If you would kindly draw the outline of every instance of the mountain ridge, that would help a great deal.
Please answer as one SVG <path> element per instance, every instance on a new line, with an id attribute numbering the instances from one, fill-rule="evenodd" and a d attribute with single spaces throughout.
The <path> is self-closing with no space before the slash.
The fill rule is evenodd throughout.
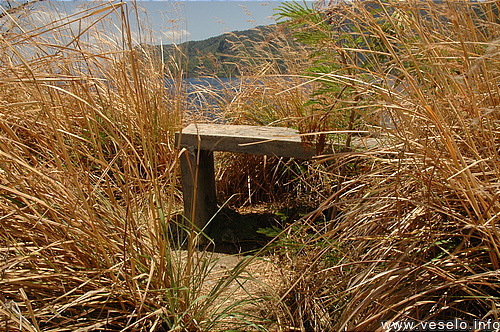
<path id="1" fill-rule="evenodd" d="M 277 25 L 265 25 L 246 30 L 227 32 L 220 35 L 197 41 L 187 41 L 179 44 L 157 45 L 142 45 L 143 50 L 154 57 L 158 57 L 162 59 L 181 59 L 183 64 L 186 68 L 189 78 L 197 77 L 205 75 L 215 75 L 221 77 L 233 77 L 239 75 L 239 62 L 247 55 L 256 54 L 259 43 L 268 42 L 273 33 L 276 29 Z"/>

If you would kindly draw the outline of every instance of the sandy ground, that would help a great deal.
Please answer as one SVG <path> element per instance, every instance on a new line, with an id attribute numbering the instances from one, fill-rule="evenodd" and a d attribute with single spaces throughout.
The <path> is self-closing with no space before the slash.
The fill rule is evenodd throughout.
<path id="1" fill-rule="evenodd" d="M 245 265 L 244 271 L 240 273 L 238 278 L 232 280 L 224 289 L 213 303 L 213 309 L 219 311 L 236 304 L 239 306 L 234 311 L 243 313 L 244 319 L 252 321 L 259 325 L 265 324 L 269 330 L 277 330 L 275 326 L 273 329 L 265 319 L 273 320 L 277 315 L 279 308 L 275 308 L 276 300 L 264 300 L 265 297 L 270 297 L 275 299 L 279 296 L 278 292 L 282 283 L 284 272 L 278 265 L 275 256 L 268 256 L 253 258 L 248 263 L 249 256 L 235 255 L 230 255 L 215 253 L 211 253 L 207 255 L 210 259 L 212 266 L 210 273 L 205 279 L 203 285 L 203 293 L 208 295 L 219 283 L 229 280 L 233 272 L 238 271 L 242 268 L 241 264 Z M 225 330 L 238 327 L 238 322 L 242 322 L 236 317 L 228 317 L 222 320 L 224 323 L 220 325 L 221 330 Z M 253 298 L 252 303 L 243 303 Z"/>

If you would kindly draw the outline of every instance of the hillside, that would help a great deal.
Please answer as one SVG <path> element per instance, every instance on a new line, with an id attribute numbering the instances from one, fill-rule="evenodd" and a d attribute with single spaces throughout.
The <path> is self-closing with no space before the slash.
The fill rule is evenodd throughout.
<path id="1" fill-rule="evenodd" d="M 247 58 L 259 52 L 259 48 L 264 44 L 272 49 L 272 41 L 273 33 L 277 27 L 274 25 L 270 26 L 261 26 L 249 30 L 229 32 L 224 34 L 199 41 L 190 41 L 182 43 L 178 45 L 158 45 L 142 47 L 142 48 L 164 59 L 178 59 L 182 56 L 184 65 L 187 66 L 188 77 L 197 77 L 201 75 L 216 75 L 220 77 L 230 77 L 239 75 L 239 64 L 243 58 Z"/>

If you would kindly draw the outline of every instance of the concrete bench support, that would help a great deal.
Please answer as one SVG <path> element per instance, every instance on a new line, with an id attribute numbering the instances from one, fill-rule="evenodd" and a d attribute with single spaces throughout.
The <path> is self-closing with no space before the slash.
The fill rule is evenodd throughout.
<path id="1" fill-rule="evenodd" d="M 212 216 L 216 213 L 217 209 L 216 190 L 215 183 L 214 158 L 213 151 L 193 149 L 186 149 L 180 158 L 181 174 L 181 178 L 183 193 L 184 207 L 185 217 L 193 221 L 198 228 L 202 229 Z"/>
<path id="2" fill-rule="evenodd" d="M 315 151 L 304 147 L 297 131 L 289 128 L 239 125 L 201 124 L 190 124 L 180 132 L 176 133 L 176 146 L 185 149 L 181 157 L 181 176 L 184 199 L 184 209 L 185 217 L 191 220 L 199 229 L 203 229 L 212 216 L 216 213 L 217 208 L 213 151 L 223 151 L 283 157 L 291 157 L 301 159 L 310 159 L 315 155 Z"/>

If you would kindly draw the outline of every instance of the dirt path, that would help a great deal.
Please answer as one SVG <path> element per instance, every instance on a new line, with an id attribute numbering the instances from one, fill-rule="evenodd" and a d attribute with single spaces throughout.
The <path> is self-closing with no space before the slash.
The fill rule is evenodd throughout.
<path id="1" fill-rule="evenodd" d="M 268 329 L 270 323 L 265 321 L 269 319 L 273 320 L 277 314 L 276 299 L 278 296 L 277 292 L 282 284 L 284 272 L 279 266 L 275 257 L 271 256 L 252 258 L 248 256 L 219 254 L 220 253 L 211 253 L 212 268 L 210 269 L 210 273 L 205 279 L 203 285 L 203 293 L 207 295 L 219 284 L 230 277 L 234 272 L 240 272 L 239 277 L 226 284 L 224 289 L 213 303 L 214 310 L 222 310 L 235 305 L 238 307 L 233 311 L 242 313 L 242 318 L 259 324 L 266 324 Z M 240 320 L 236 317 L 228 317 L 223 320 L 224 329 L 236 328 Z"/>

